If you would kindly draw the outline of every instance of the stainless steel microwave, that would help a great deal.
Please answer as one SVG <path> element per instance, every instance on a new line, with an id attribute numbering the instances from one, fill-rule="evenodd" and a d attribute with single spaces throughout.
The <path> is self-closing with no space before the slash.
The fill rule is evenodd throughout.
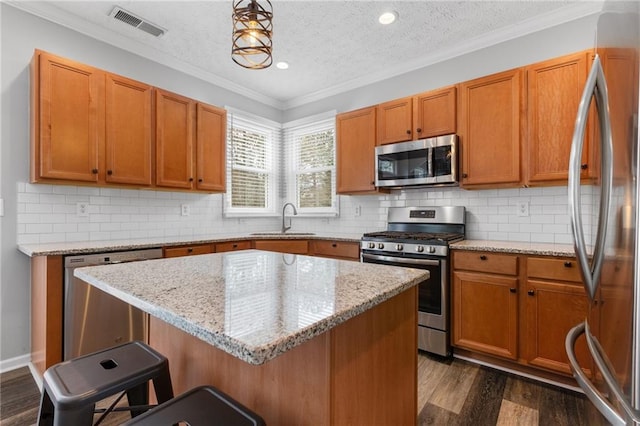
<path id="1" fill-rule="evenodd" d="M 457 135 L 453 134 L 437 137 L 407 142 L 384 145 L 375 148 L 375 186 L 380 187 L 392 187 L 396 188 L 419 185 L 456 185 L 458 181 Z"/>

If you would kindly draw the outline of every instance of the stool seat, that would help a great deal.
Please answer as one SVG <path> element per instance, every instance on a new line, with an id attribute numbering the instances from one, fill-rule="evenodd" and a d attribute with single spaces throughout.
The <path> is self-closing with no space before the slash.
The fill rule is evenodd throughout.
<path id="1" fill-rule="evenodd" d="M 266 424 L 260 416 L 219 390 L 211 386 L 201 386 L 192 389 L 175 398 L 156 407 L 141 415 L 126 422 L 123 426 L 170 426 L 184 421 L 191 426 L 262 426 Z"/>
<path id="2" fill-rule="evenodd" d="M 148 381 L 152 380 L 159 403 L 172 399 L 173 394 L 167 359 L 144 343 L 135 341 L 57 364 L 46 370 L 43 377 L 43 391 L 39 416 L 39 425 L 92 425 L 96 402 L 121 392 L 126 391 L 130 406 L 148 404 Z M 132 416 L 140 414 L 146 409 L 132 410 Z"/>

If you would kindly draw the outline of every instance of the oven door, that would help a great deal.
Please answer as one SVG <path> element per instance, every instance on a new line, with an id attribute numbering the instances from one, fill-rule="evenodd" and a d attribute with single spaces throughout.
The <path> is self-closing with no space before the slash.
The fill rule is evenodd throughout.
<path id="1" fill-rule="evenodd" d="M 430 278 L 424 281 L 419 284 L 419 303 L 418 309 L 419 313 L 418 318 L 419 325 L 439 330 L 446 331 L 448 327 L 448 290 L 446 274 L 447 268 L 447 262 L 444 258 L 421 256 L 417 257 L 381 255 L 362 252 L 362 262 L 405 267 L 428 270 L 430 273 Z"/>

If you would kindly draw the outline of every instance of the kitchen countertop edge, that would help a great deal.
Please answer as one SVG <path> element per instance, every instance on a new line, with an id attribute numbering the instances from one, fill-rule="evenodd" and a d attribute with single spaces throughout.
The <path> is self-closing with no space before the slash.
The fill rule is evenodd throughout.
<path id="1" fill-rule="evenodd" d="M 502 241 L 484 240 L 464 240 L 450 245 L 451 250 L 476 251 L 481 251 L 512 254 L 522 254 L 548 256 L 563 257 L 569 256 L 574 258 L 575 254 L 575 250 L 573 245 L 567 244 L 539 243 Z"/>

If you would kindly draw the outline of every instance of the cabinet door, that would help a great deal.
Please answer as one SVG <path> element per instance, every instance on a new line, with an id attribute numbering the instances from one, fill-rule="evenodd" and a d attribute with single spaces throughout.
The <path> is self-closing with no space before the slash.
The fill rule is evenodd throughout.
<path id="1" fill-rule="evenodd" d="M 528 280 L 526 288 L 527 292 L 525 308 L 526 334 L 526 359 L 529 364 L 568 374 L 572 374 L 570 368 L 564 345 L 566 335 L 572 327 L 584 321 L 588 313 L 589 303 L 582 286 L 534 280 Z M 585 340 L 582 336 L 576 345 L 576 352 L 580 365 L 590 374 L 586 366 L 590 366 L 591 360 Z"/>
<path id="2" fill-rule="evenodd" d="M 151 170 L 152 156 L 152 87 L 142 83 L 112 74 L 106 74 L 106 138 L 105 142 L 106 158 L 106 182 L 147 186 L 152 184 Z"/>
<path id="3" fill-rule="evenodd" d="M 518 298 L 517 294 L 518 278 L 467 272 L 453 271 L 453 344 L 460 347 L 510 359 L 517 359 Z"/>
<path id="4" fill-rule="evenodd" d="M 460 84 L 460 111 L 459 134 L 461 143 L 462 169 L 462 185 L 510 184 L 514 186 L 520 183 L 521 107 L 522 95 L 522 70 L 515 69 Z"/>
<path id="5" fill-rule="evenodd" d="M 197 103 L 196 140 L 196 187 L 201 190 L 225 192 L 226 151 L 226 112 L 224 109 L 201 103 Z"/>
<path id="6" fill-rule="evenodd" d="M 413 121 L 414 127 L 414 138 L 418 139 L 456 133 L 456 87 L 453 86 L 420 94 L 414 97 L 414 104 L 413 109 L 414 117 Z"/>
<path id="7" fill-rule="evenodd" d="M 412 127 L 412 98 L 408 97 L 384 103 L 377 106 L 377 144 L 379 145 L 413 140 Z"/>
<path id="8" fill-rule="evenodd" d="M 584 52 L 535 64 L 527 67 L 528 97 L 528 181 L 532 183 L 541 182 L 558 182 L 566 184 L 571 146 L 577 112 L 587 76 L 587 53 Z M 587 139 L 582 157 L 583 177 L 588 177 L 589 142 Z M 589 139 L 590 132 L 586 131 L 585 136 Z"/>
<path id="9" fill-rule="evenodd" d="M 346 194 L 368 192 L 375 192 L 374 171 L 376 135 L 376 110 L 374 106 L 350 112 L 341 114 L 336 117 L 337 148 L 336 152 L 337 162 L 337 193 Z"/>
<path id="10" fill-rule="evenodd" d="M 34 121 L 37 134 L 34 138 L 34 157 L 32 167 L 32 179 L 44 178 L 91 182 L 98 182 L 98 157 L 99 147 L 103 140 L 104 122 L 104 73 L 99 70 L 62 58 L 40 52 L 37 59 L 39 63 L 38 75 L 34 80 L 35 86 L 32 90 L 37 91 L 37 117 Z"/>
<path id="11" fill-rule="evenodd" d="M 255 240 L 254 245 L 255 249 L 268 251 L 272 251 L 285 253 L 302 254 L 308 254 L 308 240 Z"/>
<path id="12" fill-rule="evenodd" d="M 192 189 L 193 177 L 192 167 L 194 159 L 193 150 L 193 114 L 195 102 L 188 98 L 157 89 L 156 90 L 156 182 L 157 186 Z"/>

